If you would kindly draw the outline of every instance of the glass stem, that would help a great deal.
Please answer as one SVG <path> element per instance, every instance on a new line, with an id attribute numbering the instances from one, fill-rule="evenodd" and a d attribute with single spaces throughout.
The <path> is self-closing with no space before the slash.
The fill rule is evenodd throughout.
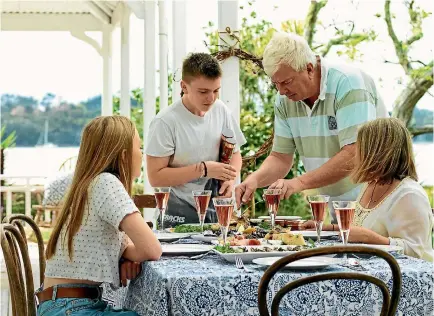
<path id="1" fill-rule="evenodd" d="M 315 226 L 317 234 L 317 242 L 319 243 L 321 238 L 321 234 L 323 223 L 323 221 L 315 221 Z"/>
<path id="2" fill-rule="evenodd" d="M 346 246 L 348 242 L 348 239 L 350 231 L 349 229 L 347 230 L 342 230 L 340 231 L 342 240 L 344 246 Z M 346 253 L 345 252 L 343 257 L 345 264 L 348 260 L 348 257 Z"/>
<path id="3" fill-rule="evenodd" d="M 270 213 L 271 223 L 272 230 L 276 229 L 275 228 L 275 215 L 273 211 L 270 211 L 272 212 L 268 212 Z"/>
<path id="4" fill-rule="evenodd" d="M 165 209 L 163 208 L 164 209 L 160 209 L 160 231 L 163 232 L 164 230 L 164 221 Z"/>
<path id="5" fill-rule="evenodd" d="M 228 228 L 227 226 L 220 226 L 221 233 L 223 237 L 223 245 L 226 245 L 227 240 Z"/>

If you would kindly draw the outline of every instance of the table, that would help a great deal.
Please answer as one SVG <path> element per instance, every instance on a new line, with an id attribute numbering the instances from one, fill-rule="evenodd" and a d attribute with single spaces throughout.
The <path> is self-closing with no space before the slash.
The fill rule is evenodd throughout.
<path id="1" fill-rule="evenodd" d="M 245 264 L 254 273 L 246 273 L 213 253 L 199 260 L 191 260 L 187 258 L 163 257 L 160 261 L 143 263 L 141 275 L 131 282 L 128 288 L 117 291 L 106 291 L 106 298 L 114 303 L 136 311 L 141 315 L 159 316 L 166 315 L 184 316 L 193 315 L 236 315 L 242 316 L 259 315 L 257 307 L 257 296 L 258 284 L 265 269 L 254 264 Z M 382 299 L 381 293 L 374 285 L 354 280 L 333 280 L 308 285 L 287 294 L 281 305 L 280 315 L 378 315 L 381 309 Z M 434 279 L 433 266 L 429 262 L 404 256 L 404 258 L 398 260 L 402 272 L 403 286 L 397 315 L 434 315 L 433 289 Z M 291 280 L 316 273 L 324 273 L 334 271 L 352 271 L 347 268 L 339 266 L 334 266 L 319 271 L 293 271 L 287 270 L 276 275 L 269 286 L 270 298 L 283 286 Z M 389 267 L 385 261 L 376 258 L 361 261 L 368 273 L 382 279 L 391 288 L 392 281 Z"/>

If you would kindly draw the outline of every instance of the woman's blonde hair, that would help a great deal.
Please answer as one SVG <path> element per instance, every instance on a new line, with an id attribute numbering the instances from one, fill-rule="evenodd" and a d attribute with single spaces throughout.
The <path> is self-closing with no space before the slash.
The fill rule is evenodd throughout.
<path id="1" fill-rule="evenodd" d="M 317 61 L 315 55 L 304 38 L 294 33 L 275 32 L 272 38 L 265 48 L 263 55 L 263 64 L 264 70 L 268 76 L 272 77 L 282 63 L 292 67 L 295 71 L 299 72 L 306 69 L 308 64 L 310 63 L 315 66 Z"/>
<path id="2" fill-rule="evenodd" d="M 381 118 L 369 122 L 365 124 L 359 129 L 357 139 L 357 156 L 358 162 L 352 174 L 353 181 L 357 183 L 376 181 L 380 184 L 390 183 L 395 179 L 401 180 L 406 177 L 409 177 L 416 181 L 418 181 L 414 160 L 411 135 L 405 126 L 400 120 L 393 118 Z"/>
<path id="3" fill-rule="evenodd" d="M 132 174 L 132 154 L 133 140 L 136 130 L 132 121 L 125 117 L 121 116 L 102 116 L 94 119 L 84 128 L 75 170 L 72 182 L 64 203 L 61 213 L 49 240 L 46 251 L 46 255 L 47 259 L 51 258 L 55 253 L 56 246 L 60 235 L 63 228 L 65 228 L 65 235 L 67 239 L 68 253 L 71 260 L 73 253 L 73 238 L 78 231 L 82 223 L 85 207 L 88 200 L 88 189 L 93 180 L 100 174 L 104 172 L 108 172 L 117 176 L 122 183 L 129 194 L 131 193 L 133 179 Z"/>

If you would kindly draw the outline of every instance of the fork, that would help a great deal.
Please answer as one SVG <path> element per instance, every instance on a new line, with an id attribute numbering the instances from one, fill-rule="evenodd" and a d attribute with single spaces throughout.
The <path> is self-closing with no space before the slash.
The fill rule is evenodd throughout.
<path id="1" fill-rule="evenodd" d="M 235 257 L 235 264 L 238 269 L 242 269 L 247 273 L 249 273 L 254 272 L 252 271 L 245 267 L 245 266 L 241 258 L 239 257 Z"/>

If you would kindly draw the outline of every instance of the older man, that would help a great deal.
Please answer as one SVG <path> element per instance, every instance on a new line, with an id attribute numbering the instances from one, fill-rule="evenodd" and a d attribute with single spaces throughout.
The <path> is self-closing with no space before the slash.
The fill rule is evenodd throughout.
<path id="1" fill-rule="evenodd" d="M 296 34 L 275 33 L 264 52 L 263 60 L 264 70 L 276 86 L 279 92 L 276 98 L 275 109 L 275 133 L 272 151 L 258 170 L 253 173 L 236 188 L 237 203 L 247 203 L 257 188 L 270 185 L 270 188 L 279 188 L 283 190 L 282 197 L 286 198 L 295 193 L 310 189 L 318 189 L 320 194 L 330 195 L 330 200 L 356 200 L 360 188 L 350 180 L 349 175 L 353 167 L 353 160 L 355 156 L 355 144 L 358 126 L 375 118 L 388 116 L 387 112 L 373 79 L 360 69 L 342 63 L 334 64 L 314 54 L 304 39 Z M 298 151 L 307 172 L 301 176 L 288 180 L 283 179 L 292 167 L 294 152 Z M 332 210 L 333 219 L 335 223 L 335 217 Z"/>

